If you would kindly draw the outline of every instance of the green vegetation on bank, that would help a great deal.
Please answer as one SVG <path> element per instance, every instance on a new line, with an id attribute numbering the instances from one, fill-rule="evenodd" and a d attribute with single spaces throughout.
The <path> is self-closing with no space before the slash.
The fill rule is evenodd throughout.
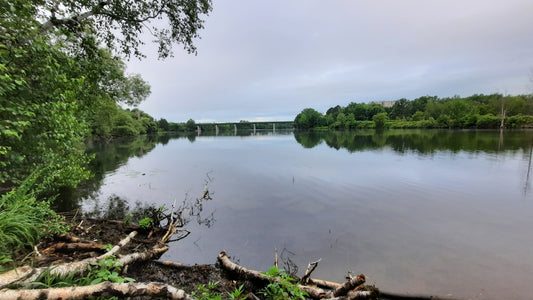
<path id="1" fill-rule="evenodd" d="M 72 187 L 91 176 L 86 167 L 92 157 L 85 153 L 84 139 L 93 136 L 107 138 L 118 135 L 131 135 L 154 132 L 166 124 L 163 120 L 158 121 L 137 109 L 123 109 L 122 106 L 135 107 L 150 94 L 150 87 L 138 74 L 127 74 L 124 59 L 133 55 L 142 59 L 140 33 L 146 28 L 157 34 L 158 53 L 161 58 L 169 57 L 173 44 L 180 44 L 189 52 L 195 52 L 194 40 L 203 26 L 202 16 L 211 10 L 211 0 L 165 1 L 130 0 L 118 1 L 90 1 L 15 0 L 0 2 L 0 189 L 1 201 L 0 219 L 1 261 L 5 262 L 15 252 L 36 242 L 45 234 L 61 231 L 59 219 L 48 205 L 62 187 Z M 165 19 L 166 22 L 148 22 L 153 19 Z M 58 228 L 51 228 L 50 224 L 56 224 Z M 163 23 L 166 28 L 158 28 Z"/>
<path id="2" fill-rule="evenodd" d="M 25 183 L 15 190 L 9 192 L 0 196 L 0 242 L 0 272 L 2 269 L 2 264 L 12 261 L 10 257 L 12 253 L 22 250 L 26 247 L 30 247 L 39 242 L 41 238 L 52 234 L 63 233 L 67 228 L 63 223 L 61 217 L 51 210 L 49 201 L 38 201 L 31 190 L 36 176 L 32 176 L 25 181 Z"/>
<path id="3" fill-rule="evenodd" d="M 425 96 L 412 100 L 402 99 L 395 101 L 393 107 L 386 107 L 376 103 L 351 103 L 344 107 L 338 105 L 327 110 L 325 115 L 311 108 L 307 108 L 295 117 L 294 126 L 299 129 L 344 129 L 385 128 L 497 128 L 502 127 L 502 119 L 504 128 L 533 127 L 533 97 L 530 95 L 504 96 L 500 94 L 482 95 L 483 94 L 462 98 L 457 96 L 450 98 L 439 98 L 435 96 Z"/>

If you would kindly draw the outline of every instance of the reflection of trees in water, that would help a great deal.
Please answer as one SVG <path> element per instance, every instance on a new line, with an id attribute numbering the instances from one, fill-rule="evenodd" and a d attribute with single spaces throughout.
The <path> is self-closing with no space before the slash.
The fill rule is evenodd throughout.
<path id="1" fill-rule="evenodd" d="M 127 137 L 117 139 L 110 142 L 98 141 L 89 141 L 86 145 L 86 152 L 90 155 L 94 156 L 89 165 L 89 169 L 93 175 L 91 179 L 80 183 L 77 188 L 67 188 L 62 190 L 55 203 L 59 210 L 64 211 L 72 210 L 78 208 L 80 199 L 95 197 L 103 182 L 106 173 L 113 171 L 127 162 L 132 157 L 142 157 L 154 149 L 157 143 L 168 142 L 168 137 L 163 135 L 159 136 L 153 136 L 143 135 L 145 136 Z"/>
<path id="2" fill-rule="evenodd" d="M 387 146 L 399 153 L 404 153 L 412 151 L 421 154 L 431 154 L 437 151 L 450 151 L 454 153 L 461 151 L 472 152 L 481 152 L 496 153 L 504 151 L 528 151 L 530 147 L 530 142 L 533 137 L 533 131 L 529 130 L 521 131 L 506 131 L 502 132 L 491 130 L 387 130 L 383 131 L 365 130 L 351 131 L 295 132 L 294 134 L 296 141 L 306 148 L 311 148 L 323 142 L 330 147 L 338 150 L 342 148 L 352 152 L 383 148 Z"/>
<path id="3" fill-rule="evenodd" d="M 100 218 L 114 220 L 127 220 L 133 223 L 137 223 L 144 218 L 149 217 L 159 223 L 161 214 L 172 214 L 177 226 L 182 228 L 194 220 L 198 223 L 197 224 L 205 226 L 209 228 L 214 224 L 216 220 L 213 212 L 206 216 L 203 214 L 205 202 L 212 200 L 212 194 L 208 189 L 208 185 L 212 180 L 207 176 L 205 188 L 201 196 L 193 200 L 187 195 L 181 204 L 176 207 L 158 207 L 152 204 L 148 204 L 139 202 L 135 202 L 133 207 L 130 206 L 130 201 L 117 195 L 112 195 L 103 204 L 99 202 L 97 198 L 94 199 L 94 206 L 89 210 L 85 210 L 83 213 L 85 217 L 94 218 Z"/>
<path id="4" fill-rule="evenodd" d="M 100 141 L 89 141 L 86 145 L 86 152 L 90 155 L 94 156 L 89 165 L 89 169 L 93 175 L 91 179 L 79 184 L 77 188 L 64 188 L 54 203 L 59 211 L 69 211 L 78 208 L 80 199 L 95 198 L 97 192 L 100 188 L 106 174 L 115 170 L 121 166 L 126 164 L 131 157 L 142 157 L 154 149 L 159 144 L 166 145 L 171 139 L 182 138 L 189 138 L 185 135 L 173 134 L 164 134 L 160 135 L 145 135 L 139 136 L 118 138 L 110 142 Z M 193 142 L 195 138 L 193 135 L 191 142 Z"/>
<path id="5" fill-rule="evenodd" d="M 461 151 L 473 153 L 483 152 L 490 153 L 498 153 L 522 151 L 527 162 L 527 170 L 524 174 L 524 197 L 528 194 L 531 188 L 531 182 L 533 163 L 533 130 L 386 130 L 382 131 L 364 130 L 340 131 L 294 132 L 295 140 L 306 148 L 312 148 L 324 142 L 330 147 L 338 150 L 342 148 L 351 153 L 389 147 L 394 151 L 401 154 L 411 152 L 426 155 L 431 155 L 438 151 L 449 151 L 456 154 Z"/>
<path id="6" fill-rule="evenodd" d="M 529 154 L 527 160 L 528 160 L 528 164 L 525 179 L 524 188 L 523 193 L 524 191 L 524 196 L 528 196 L 527 195 L 530 190 L 530 185 L 532 168 L 533 148 L 533 141 L 532 139 L 531 144 L 529 150 Z"/>
<path id="7" fill-rule="evenodd" d="M 318 145 L 323 142 L 323 140 L 321 132 L 309 131 L 311 132 L 302 132 L 296 131 L 298 132 L 294 132 L 295 139 L 304 147 L 307 148 L 312 148 Z"/>

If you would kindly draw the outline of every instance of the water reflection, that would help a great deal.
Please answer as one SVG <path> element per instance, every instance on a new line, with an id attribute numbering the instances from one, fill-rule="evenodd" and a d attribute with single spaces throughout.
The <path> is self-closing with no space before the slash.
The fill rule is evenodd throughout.
<path id="1" fill-rule="evenodd" d="M 77 188 L 65 188 L 61 191 L 54 204 L 61 211 L 70 211 L 79 208 L 81 199 L 95 197 L 95 193 L 99 190 L 106 175 L 123 165 L 132 157 L 142 157 L 154 149 L 156 145 L 160 143 L 164 145 L 168 143 L 170 139 L 170 135 L 164 135 L 154 136 L 142 135 L 144 136 L 128 137 L 117 139 L 111 142 L 97 141 L 90 140 L 86 144 L 86 152 L 93 157 L 89 165 L 92 174 L 92 178 L 79 184 Z"/>
<path id="2" fill-rule="evenodd" d="M 464 152 L 477 153 L 482 152 L 495 154 L 522 151 L 527 162 L 527 169 L 524 176 L 523 195 L 527 196 L 530 192 L 533 149 L 533 130 L 512 130 L 508 131 L 500 130 L 410 130 L 369 130 L 347 131 L 318 131 L 304 132 L 298 131 L 294 133 L 295 140 L 305 148 L 313 148 L 325 142 L 329 147 L 337 150 L 344 149 L 351 153 L 388 147 L 398 153 L 403 154 L 413 152 L 423 155 L 431 155 L 439 151 L 449 151 L 453 153 Z"/>
<path id="3" fill-rule="evenodd" d="M 172 207 L 158 206 L 150 203 L 135 201 L 133 207 L 131 207 L 132 200 L 114 194 L 108 197 L 105 201 L 101 201 L 98 197 L 93 197 L 89 199 L 85 199 L 85 208 L 83 211 L 83 216 L 91 218 L 100 218 L 114 220 L 127 220 L 128 222 L 137 223 L 144 218 L 149 217 L 155 220 L 155 224 L 159 224 L 164 219 L 161 219 L 162 214 L 167 215 L 172 214 L 175 224 L 179 227 L 183 227 L 189 224 L 193 219 L 199 225 L 210 228 L 216 221 L 213 211 L 206 216 L 203 214 L 204 208 L 204 203 L 213 199 L 209 190 L 209 185 L 212 181 L 208 173 L 206 177 L 204 190 L 201 196 L 193 199 L 187 194 L 181 204 L 176 206 L 176 200 Z M 170 223 L 169 219 L 166 224 Z"/>
<path id="4" fill-rule="evenodd" d="M 424 293 L 472 298 L 482 289 L 491 295 L 487 299 L 525 298 L 532 293 L 529 284 L 533 279 L 533 241 L 529 238 L 533 217 L 531 193 L 533 131 L 497 131 L 390 130 L 386 131 L 318 132 L 260 132 L 238 136 L 191 136 L 141 137 L 104 144 L 94 143 L 90 149 L 96 156 L 93 165 L 96 175 L 93 182 L 86 183 L 89 189 L 75 192 L 84 197 L 72 200 L 75 204 L 106 217 L 107 211 L 118 211 L 118 217 L 146 205 L 170 207 L 175 198 L 181 203 L 184 195 L 202 195 L 205 174 L 211 170 L 214 177 L 215 201 L 197 203 L 195 197 L 186 197 L 189 208 L 182 216 L 190 218 L 186 228 L 192 233 L 185 241 L 174 244 L 164 258 L 189 264 L 214 262 L 221 248 L 240 258 L 242 264 L 254 269 L 267 270 L 273 263 L 274 249 L 286 249 L 287 262 L 304 269 L 308 262 L 323 258 L 315 277 L 342 281 L 346 269 L 367 274 L 377 286 L 399 292 Z M 200 210 L 204 216 L 195 217 Z"/>
<path id="5" fill-rule="evenodd" d="M 264 130 L 240 130 L 237 136 L 244 137 L 279 135 L 289 135 L 293 134 L 296 141 L 305 148 L 313 148 L 324 143 L 335 150 L 345 149 L 351 153 L 369 150 L 375 150 L 387 147 L 400 154 L 414 152 L 424 155 L 431 155 L 438 151 L 450 151 L 455 154 L 461 151 L 476 153 L 480 152 L 493 153 L 522 150 L 529 166 L 525 172 L 523 190 L 525 196 L 530 192 L 531 172 L 532 167 L 531 162 L 533 146 L 533 130 L 506 131 L 486 130 L 383 130 L 331 131 L 315 131 L 307 132 L 284 130 L 279 130 L 275 132 Z M 88 166 L 94 176 L 89 180 L 81 183 L 77 188 L 67 188 L 62 190 L 55 203 L 59 211 L 68 211 L 80 207 L 79 200 L 96 197 L 95 193 L 99 190 L 106 175 L 123 165 L 132 157 L 140 158 L 150 152 L 159 144 L 166 145 L 173 139 L 186 139 L 193 144 L 197 138 L 202 138 L 209 137 L 209 132 L 205 132 L 203 137 L 199 137 L 195 134 L 167 134 L 148 136 L 124 137 L 111 142 L 89 141 L 86 146 L 88 154 L 95 156 Z M 233 132 L 224 131 L 219 133 L 219 137 L 233 136 Z"/>
<path id="6" fill-rule="evenodd" d="M 527 162 L 528 160 L 528 164 L 525 178 L 524 189 L 524 196 L 528 196 L 526 195 L 530 192 L 531 186 L 530 182 L 531 182 L 532 163 L 533 151 L 533 141 L 532 139 Z"/>
<path id="7" fill-rule="evenodd" d="M 404 153 L 412 151 L 422 154 L 431 154 L 437 151 L 449 151 L 456 153 L 460 151 L 496 153 L 504 151 L 511 151 L 521 150 L 528 151 L 532 148 L 533 132 L 529 130 L 521 131 L 466 130 L 383 130 L 379 131 L 373 130 L 360 130 L 356 131 L 331 131 L 295 132 L 294 135 L 297 142 L 306 148 L 313 148 L 325 142 L 328 146 L 337 150 L 344 149 L 351 153 L 355 152 L 388 147 L 399 153 Z"/>

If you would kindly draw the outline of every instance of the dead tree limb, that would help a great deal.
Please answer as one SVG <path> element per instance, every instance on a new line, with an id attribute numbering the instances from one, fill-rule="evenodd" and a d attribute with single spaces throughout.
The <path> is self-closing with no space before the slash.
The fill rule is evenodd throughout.
<path id="1" fill-rule="evenodd" d="M 183 291 L 170 285 L 159 283 L 117 283 L 105 282 L 96 285 L 72 287 L 43 289 L 26 289 L 16 290 L 4 289 L 0 290 L 0 299 L 8 300 L 12 300 L 55 299 L 60 299 L 64 300 L 71 299 L 94 299 L 100 297 L 110 297 L 114 296 L 119 298 L 130 297 L 143 296 L 160 297 L 170 299 L 195 300 Z"/>
<path id="2" fill-rule="evenodd" d="M 316 268 L 321 260 L 320 258 L 319 260 L 312 262 L 309 263 L 307 268 L 306 271 L 305 275 L 301 278 L 300 283 L 304 285 L 308 284 L 309 279 L 311 274 Z"/>
<path id="3" fill-rule="evenodd" d="M 69 233 L 65 234 L 62 234 L 56 237 L 59 239 L 67 242 L 74 243 L 93 243 L 97 244 L 93 241 L 89 241 L 91 240 L 84 239 L 77 237 L 74 236 Z"/>
<path id="4" fill-rule="evenodd" d="M 36 272 L 36 269 L 26 265 L 12 270 L 7 272 L 0 275 L 0 289 L 4 288 L 4 287 L 15 283 L 26 278 L 27 278 L 32 275 Z"/>
<path id="5" fill-rule="evenodd" d="M 178 262 L 170 261 L 153 261 L 153 263 L 160 265 L 174 268 L 178 268 L 180 269 L 186 267 L 188 267 Z"/>
<path id="6" fill-rule="evenodd" d="M 86 251 L 101 251 L 105 245 L 93 243 L 85 243 L 79 242 L 69 243 L 59 242 L 41 251 L 44 253 L 57 252 L 63 252 Z"/>
<path id="7" fill-rule="evenodd" d="M 331 292 L 333 297 L 337 297 L 345 295 L 351 290 L 365 283 L 366 279 L 365 275 L 361 274 L 351 278 L 339 287 Z"/>
<path id="8" fill-rule="evenodd" d="M 123 265 L 127 265 L 137 261 L 145 261 L 159 256 L 168 250 L 170 248 L 167 246 L 160 248 L 155 248 L 142 252 L 136 253 L 132 253 L 119 258 L 118 261 L 122 263 Z"/>
<path id="9" fill-rule="evenodd" d="M 309 278 L 308 283 L 310 285 L 315 285 L 321 288 L 328 289 L 335 289 L 341 286 L 342 285 L 336 282 L 333 282 L 319 279 Z"/>
<path id="10" fill-rule="evenodd" d="M 348 292 L 363 284 L 366 280 L 364 275 L 361 274 L 353 278 L 342 284 L 328 284 L 336 286 L 336 288 L 332 290 L 324 290 L 320 288 L 297 284 L 298 288 L 308 293 L 311 298 L 318 299 L 325 299 L 346 296 Z M 279 281 L 279 279 L 270 277 L 260 272 L 254 270 L 250 270 L 239 265 L 238 265 L 230 260 L 224 249 L 218 256 L 218 260 L 224 269 L 235 273 L 246 279 L 258 281 Z M 366 291 L 352 291 L 355 296 L 360 297 L 359 299 L 364 299 L 370 297 Z M 310 282 L 313 279 L 309 279 Z"/>
<path id="11" fill-rule="evenodd" d="M 65 276 L 75 272 L 80 274 L 84 272 L 91 263 L 97 262 L 105 258 L 115 254 L 124 246 L 131 241 L 131 240 L 138 232 L 133 231 L 109 251 L 97 257 L 88 258 L 80 261 L 62 264 L 51 267 L 32 268 L 28 266 L 24 266 L 0 275 L 0 289 L 7 285 L 21 283 L 29 283 L 35 281 L 45 270 L 50 270 L 50 275 L 59 276 Z"/>
<path id="12" fill-rule="evenodd" d="M 254 270 L 250 270 L 236 264 L 231 261 L 228 256 L 225 250 L 224 250 L 218 255 L 218 259 L 222 266 L 227 270 L 238 274 L 245 278 L 248 278 L 263 281 L 269 281 L 268 277 L 260 272 Z"/>
<path id="13" fill-rule="evenodd" d="M 277 248 L 275 248 L 275 254 L 274 265 L 277 269 L 278 265 L 278 255 Z"/>

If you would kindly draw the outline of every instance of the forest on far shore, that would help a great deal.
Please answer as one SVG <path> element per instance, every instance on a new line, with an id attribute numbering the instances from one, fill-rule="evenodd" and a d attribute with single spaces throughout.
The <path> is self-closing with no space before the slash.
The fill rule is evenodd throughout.
<path id="1" fill-rule="evenodd" d="M 509 128 L 533 127 L 533 97 L 529 95 L 506 96 L 499 94 L 484 95 L 479 93 L 468 97 L 455 96 L 450 98 L 440 98 L 436 96 L 425 96 L 410 100 L 403 98 L 394 102 L 393 107 L 388 107 L 375 103 L 357 103 L 353 102 L 344 107 L 339 105 L 329 108 L 325 114 L 319 112 L 312 108 L 307 108 L 297 115 L 294 121 L 295 129 L 344 129 L 367 128 L 498 128 L 502 127 Z"/>

